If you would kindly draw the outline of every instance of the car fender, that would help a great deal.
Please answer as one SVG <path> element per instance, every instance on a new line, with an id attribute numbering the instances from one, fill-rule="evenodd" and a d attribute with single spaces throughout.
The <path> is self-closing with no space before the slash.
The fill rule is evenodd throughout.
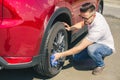
<path id="1" fill-rule="evenodd" d="M 69 23 L 70 21 L 70 26 L 72 22 L 71 18 L 72 20 L 72 16 L 70 10 L 64 7 L 60 7 L 62 8 L 55 8 L 55 11 L 54 12 L 49 19 L 48 24 L 47 24 L 45 29 L 44 27 L 45 30 L 43 31 L 45 31 L 43 35 L 41 46 L 40 50 L 40 54 L 44 53 L 44 52 L 43 48 L 47 45 L 44 45 L 46 38 L 47 40 L 47 35 L 48 35 L 50 30 L 52 26 L 56 21 L 56 18 L 60 15 L 64 13 L 65 14 L 67 14 L 70 20 Z"/>

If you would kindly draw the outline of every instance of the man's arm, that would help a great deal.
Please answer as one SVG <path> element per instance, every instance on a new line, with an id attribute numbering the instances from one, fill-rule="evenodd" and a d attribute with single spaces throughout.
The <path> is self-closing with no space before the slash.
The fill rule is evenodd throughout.
<path id="1" fill-rule="evenodd" d="M 81 29 L 84 25 L 84 21 L 80 21 L 82 22 L 79 22 L 72 26 L 70 27 L 75 27 L 77 29 Z"/>
<path id="2" fill-rule="evenodd" d="M 55 54 L 55 59 L 53 60 L 57 60 L 62 57 L 66 57 L 67 56 L 76 54 L 80 52 L 88 46 L 94 42 L 89 41 L 87 38 L 84 38 L 80 44 L 66 51 L 59 53 Z"/>
<path id="3" fill-rule="evenodd" d="M 64 23 L 64 24 L 66 28 L 66 30 L 71 31 L 77 30 L 82 28 L 84 25 L 84 21 L 80 21 L 82 22 L 79 22 L 74 25 L 70 26 L 66 23 Z"/>

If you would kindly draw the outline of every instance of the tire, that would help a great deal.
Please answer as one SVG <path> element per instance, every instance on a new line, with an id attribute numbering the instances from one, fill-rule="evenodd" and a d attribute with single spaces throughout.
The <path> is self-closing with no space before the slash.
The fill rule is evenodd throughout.
<path id="1" fill-rule="evenodd" d="M 47 39 L 45 40 L 45 44 L 43 44 L 47 47 L 42 47 L 44 48 L 42 49 L 47 51 L 43 54 L 40 54 L 41 58 L 40 56 L 40 64 L 35 67 L 35 71 L 36 70 L 38 74 L 42 74 L 44 76 L 52 77 L 59 73 L 61 70 L 65 60 L 65 58 L 63 58 L 57 61 L 61 61 L 60 64 L 57 65 L 57 67 L 52 67 L 50 63 L 50 57 L 53 53 L 53 51 L 60 52 L 62 52 L 68 49 L 68 41 L 67 32 L 64 27 L 64 24 L 61 22 L 56 22 L 52 27 L 50 30 L 49 35 L 47 35 Z"/>

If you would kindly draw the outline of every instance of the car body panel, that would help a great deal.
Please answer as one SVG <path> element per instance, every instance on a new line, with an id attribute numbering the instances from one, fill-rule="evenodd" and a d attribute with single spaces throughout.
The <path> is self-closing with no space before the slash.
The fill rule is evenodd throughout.
<path id="1" fill-rule="evenodd" d="M 27 0 L 14 0 L 16 1 L 10 0 L 4 0 L 4 6 L 8 8 L 9 9 L 10 7 L 11 12 L 16 13 L 19 18 L 5 18 L 0 26 L 0 35 L 2 38 L 0 40 L 0 56 L 24 56 L 24 57 L 34 56 L 38 54 L 38 52 L 37 52 L 39 48 L 38 48 L 41 41 L 42 36 L 44 31 L 44 27 L 43 26 L 46 15 L 48 15 L 49 7 L 48 2 L 44 0 L 45 1 L 41 2 L 41 0 L 37 0 L 40 2 L 40 3 L 38 3 L 36 1 L 32 0 L 31 1 Z M 40 4 L 43 3 L 43 5 L 38 5 Z M 9 2 L 9 6 L 8 4 Z"/>

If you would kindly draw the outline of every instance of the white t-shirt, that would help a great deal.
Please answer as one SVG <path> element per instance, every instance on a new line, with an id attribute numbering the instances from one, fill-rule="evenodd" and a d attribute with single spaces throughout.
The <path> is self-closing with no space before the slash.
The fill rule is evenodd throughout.
<path id="1" fill-rule="evenodd" d="M 86 36 L 88 40 L 92 41 L 90 42 L 94 42 L 98 43 L 103 44 L 109 47 L 114 51 L 115 51 L 114 45 L 114 41 L 110 30 L 109 26 L 106 21 L 104 17 L 102 17 L 104 16 L 99 13 L 97 11 L 96 14 L 94 21 L 89 25 L 88 26 L 88 35 Z"/>

